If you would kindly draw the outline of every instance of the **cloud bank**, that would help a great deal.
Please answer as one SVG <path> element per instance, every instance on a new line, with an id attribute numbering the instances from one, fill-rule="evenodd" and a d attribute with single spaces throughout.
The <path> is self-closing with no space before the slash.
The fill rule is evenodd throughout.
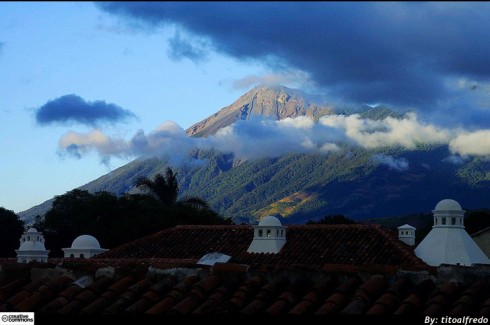
<path id="1" fill-rule="evenodd" d="M 204 138 L 196 138 L 188 136 L 182 127 L 171 121 L 167 121 L 148 134 L 141 130 L 128 140 L 109 136 L 97 130 L 87 133 L 68 132 L 62 136 L 59 142 L 60 152 L 79 158 L 92 151 L 99 154 L 103 162 L 108 162 L 112 157 L 165 156 L 171 158 L 171 163 L 178 164 L 189 161 L 189 153 L 197 149 L 214 150 L 233 155 L 238 159 L 243 160 L 278 157 L 290 153 L 316 153 L 325 154 L 342 150 L 348 145 L 371 149 L 387 147 L 397 147 L 412 150 L 423 144 L 447 145 L 452 154 L 446 161 L 450 163 L 457 163 L 463 161 L 470 155 L 486 156 L 490 154 L 490 132 L 444 129 L 419 121 L 415 113 L 410 113 L 399 119 L 388 117 L 381 120 L 362 118 L 357 114 L 348 116 L 342 115 L 330 115 L 322 117 L 317 123 L 307 117 L 287 118 L 282 120 L 262 119 L 257 118 L 246 121 L 241 120 L 220 130 L 214 135 Z M 395 170 L 402 171 L 409 168 L 408 161 L 385 155 L 377 155 L 372 157 L 374 162 L 386 165 Z"/>
<path id="2" fill-rule="evenodd" d="M 149 28 L 164 26 L 176 26 L 181 33 L 205 40 L 209 46 L 196 48 L 182 42 L 179 38 L 170 40 L 173 56 L 199 58 L 211 50 L 242 60 L 256 60 L 266 64 L 277 73 L 293 70 L 303 71 L 320 87 L 330 94 L 348 102 L 367 103 L 381 103 L 404 107 L 414 107 L 429 111 L 436 110 L 441 111 L 439 118 L 447 118 L 457 124 L 459 119 L 451 119 L 454 112 L 468 116 L 466 122 L 490 124 L 490 113 L 485 110 L 484 121 L 471 117 L 482 112 L 473 110 L 481 107 L 481 93 L 488 101 L 489 91 L 483 91 L 477 96 L 474 86 L 466 87 L 460 83 L 478 84 L 478 89 L 488 88 L 490 77 L 490 42 L 485 42 L 490 36 L 488 21 L 490 14 L 490 3 L 466 2 L 445 3 L 431 2 L 182 2 L 103 2 L 96 5 L 104 11 L 116 15 L 127 21 L 145 24 Z"/>
<path id="3" fill-rule="evenodd" d="M 68 94 L 49 101 L 37 109 L 35 117 L 37 123 L 41 125 L 58 124 L 70 125 L 73 124 L 82 124 L 92 126 L 96 126 L 102 122 L 115 123 L 130 118 L 136 117 L 133 113 L 118 106 L 101 100 L 90 102 L 74 94 Z"/>

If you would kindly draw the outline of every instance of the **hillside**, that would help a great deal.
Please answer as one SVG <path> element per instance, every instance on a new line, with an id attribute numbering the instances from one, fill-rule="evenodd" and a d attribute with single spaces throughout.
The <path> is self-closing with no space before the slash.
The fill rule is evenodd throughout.
<path id="1" fill-rule="evenodd" d="M 320 154 L 289 154 L 274 158 L 255 159 L 236 162 L 233 156 L 213 151 L 195 151 L 191 156 L 207 163 L 199 167 L 189 166 L 173 167 L 177 172 L 181 195 L 198 196 L 208 201 L 212 208 L 224 216 L 231 217 L 237 222 L 253 222 L 266 215 L 280 215 L 285 223 L 303 223 L 310 219 L 319 219 L 325 215 L 340 214 L 359 220 L 429 212 L 437 202 L 444 198 L 452 198 L 462 203 L 467 208 L 474 209 L 487 207 L 490 194 L 490 162 L 480 158 L 471 158 L 460 164 L 448 163 L 445 159 L 450 155 L 447 146 L 419 145 L 414 151 L 397 148 L 365 149 L 339 142 L 343 150 Z M 322 115 L 336 113 L 333 107 L 314 104 L 303 97 L 301 92 L 283 87 L 266 88 L 258 87 L 239 98 L 236 102 L 188 129 L 186 133 L 196 136 L 208 136 L 239 119 L 246 119 L 255 114 L 273 116 L 278 119 L 303 115 L 318 118 Z M 167 166 L 165 158 L 155 158 L 148 159 L 139 158 L 79 188 L 92 192 L 109 191 L 120 195 L 135 192 L 134 185 L 139 176 L 151 177 L 164 171 Z M 366 107 L 338 110 L 345 114 L 358 113 L 362 116 L 375 120 L 391 116 L 397 118 L 402 114 L 385 107 Z M 404 159 L 410 163 L 410 168 L 403 170 L 394 169 L 373 159 L 375 154 L 383 154 L 398 159 Z M 19 214 L 28 221 L 50 208 L 50 201 Z"/>

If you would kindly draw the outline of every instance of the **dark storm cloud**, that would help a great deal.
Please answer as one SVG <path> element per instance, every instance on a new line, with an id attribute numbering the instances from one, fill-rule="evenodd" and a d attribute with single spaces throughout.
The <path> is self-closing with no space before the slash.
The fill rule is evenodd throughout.
<path id="1" fill-rule="evenodd" d="M 42 125 L 55 123 L 64 124 L 71 124 L 75 123 L 93 126 L 103 122 L 114 123 L 128 118 L 132 118 L 136 117 L 133 113 L 118 106 L 101 100 L 90 102 L 74 94 L 68 94 L 47 102 L 36 111 L 36 122 Z"/>
<path id="2" fill-rule="evenodd" d="M 308 72 L 317 84 L 345 100 L 361 102 L 381 102 L 397 105 L 432 105 L 442 98 L 452 95 L 447 85 L 447 79 L 461 77 L 488 83 L 490 75 L 490 25 L 487 20 L 490 15 L 490 3 L 394 2 L 160 2 L 104 2 L 97 5 L 105 11 L 154 26 L 175 24 L 191 35 L 208 39 L 215 50 L 240 59 L 257 59 L 278 67 L 287 66 Z M 190 57 L 195 52 L 183 49 L 179 55 Z"/>

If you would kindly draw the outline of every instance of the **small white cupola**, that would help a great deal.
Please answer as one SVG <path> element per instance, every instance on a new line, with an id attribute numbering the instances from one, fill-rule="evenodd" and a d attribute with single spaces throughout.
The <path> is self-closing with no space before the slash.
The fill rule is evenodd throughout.
<path id="1" fill-rule="evenodd" d="M 429 233 L 416 248 L 414 252 L 420 258 L 430 265 L 437 266 L 444 264 L 463 265 L 470 266 L 474 264 L 490 264 L 490 260 L 488 258 L 468 234 L 464 228 L 464 212 L 458 202 L 450 199 L 444 199 L 437 204 L 433 211 L 434 223 L 432 229 Z"/>
<path id="2" fill-rule="evenodd" d="M 43 235 L 34 228 L 30 228 L 20 237 L 20 246 L 18 250 L 15 250 L 17 254 L 17 263 L 28 263 L 32 261 L 43 262 L 47 262 L 48 256 L 50 251 L 45 249 L 45 243 Z"/>
<path id="3" fill-rule="evenodd" d="M 399 227 L 398 228 L 398 238 L 402 241 L 411 246 L 415 246 L 415 234 L 416 228 L 407 224 L 404 225 Z"/>
<path id="4" fill-rule="evenodd" d="M 253 240 L 249 247 L 247 251 L 249 253 L 270 253 L 275 254 L 279 253 L 279 252 L 286 242 L 286 227 L 282 225 L 278 218 L 271 216 L 267 216 L 260 220 L 258 225 L 253 226 L 254 230 L 254 235 Z"/>
<path id="5" fill-rule="evenodd" d="M 64 253 L 64 257 L 79 258 L 90 258 L 98 254 L 108 251 L 108 249 L 102 249 L 97 239 L 90 235 L 81 235 L 74 240 L 70 248 L 64 248 L 62 249 Z"/>

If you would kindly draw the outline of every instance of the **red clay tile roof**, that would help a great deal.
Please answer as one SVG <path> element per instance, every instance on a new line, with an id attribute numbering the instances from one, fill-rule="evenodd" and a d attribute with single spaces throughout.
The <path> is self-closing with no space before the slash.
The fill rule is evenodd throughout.
<path id="1" fill-rule="evenodd" d="M 399 241 L 394 233 L 378 226 L 366 225 L 314 225 L 310 226 L 288 226 L 287 231 L 287 242 L 279 254 L 250 254 L 246 251 L 252 239 L 253 229 L 249 226 L 181 226 L 165 230 L 117 248 L 91 259 L 49 259 L 49 263 L 16 264 L 15 259 L 0 259 L 0 312 L 33 311 L 39 314 L 72 315 L 97 315 L 106 314 L 129 315 L 212 314 L 326 315 L 359 314 L 382 315 L 485 315 L 490 316 L 490 266 L 467 267 L 459 266 L 429 267 L 413 254 L 412 248 Z M 215 251 L 233 256 L 229 263 L 218 263 L 211 267 L 195 264 L 203 255 Z"/>
<path id="2" fill-rule="evenodd" d="M 376 225 L 295 225 L 287 226 L 287 239 L 286 243 L 278 254 L 268 254 L 246 253 L 253 238 L 253 228 L 248 225 L 221 225 L 203 226 L 191 225 L 193 226 L 177 226 L 120 246 L 97 256 L 95 258 L 156 258 L 198 260 L 207 253 L 218 252 L 232 256 L 231 262 L 249 265 L 253 267 L 284 269 L 299 266 L 315 269 L 319 269 L 326 264 L 355 265 L 371 265 L 398 266 L 403 265 L 426 266 L 424 262 L 415 256 L 411 247 L 400 241 L 392 231 Z"/>
<path id="3" fill-rule="evenodd" d="M 95 261 L 99 268 L 110 266 L 110 259 L 87 259 L 76 263 L 70 260 L 53 263 L 37 263 L 2 266 L 0 273 L 0 310 L 9 312 L 27 310 L 41 314 L 90 315 L 113 314 L 121 315 L 138 314 L 166 315 L 175 314 L 230 314 L 311 315 L 370 314 L 441 315 L 490 315 L 490 267 L 452 267 L 454 274 L 448 272 L 447 266 L 441 274 L 438 267 L 431 273 L 427 271 L 400 270 L 395 273 L 388 271 L 361 271 L 356 274 L 339 272 L 339 267 L 328 270 L 287 270 L 279 271 L 247 270 L 231 267 L 227 270 L 218 264 L 216 269 L 207 267 L 160 270 L 149 268 L 149 263 L 141 265 L 141 260 L 127 260 L 115 267 L 112 275 L 96 276 L 98 269 L 80 267 Z M 92 282 L 78 280 L 92 278 Z"/>

